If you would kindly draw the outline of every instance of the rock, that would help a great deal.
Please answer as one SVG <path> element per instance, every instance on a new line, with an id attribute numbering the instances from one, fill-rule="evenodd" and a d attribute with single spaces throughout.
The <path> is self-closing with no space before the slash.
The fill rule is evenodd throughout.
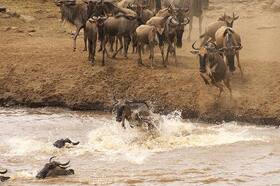
<path id="1" fill-rule="evenodd" d="M 0 4 L 0 12 L 6 12 L 6 7 Z"/>
<path id="2" fill-rule="evenodd" d="M 29 23 L 35 21 L 35 18 L 31 16 L 25 15 L 20 15 L 20 19 L 24 21 L 25 22 Z"/>

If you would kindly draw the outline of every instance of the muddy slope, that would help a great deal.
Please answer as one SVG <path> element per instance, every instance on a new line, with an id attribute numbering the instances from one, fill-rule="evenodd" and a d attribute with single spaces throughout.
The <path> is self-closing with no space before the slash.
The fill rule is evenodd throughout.
<path id="1" fill-rule="evenodd" d="M 108 59 L 104 68 L 100 63 L 100 54 L 98 54 L 96 66 L 90 66 L 87 62 L 87 54 L 83 52 L 82 36 L 78 41 L 78 50 L 73 54 L 72 49 L 71 31 L 73 27 L 59 22 L 58 9 L 51 2 L 30 0 L 26 3 L 5 0 L 1 3 L 9 9 L 20 15 L 27 15 L 34 19 L 15 16 L 0 15 L 0 104 L 4 106 L 23 105 L 32 107 L 47 106 L 59 106 L 74 109 L 79 109 L 109 111 L 112 105 L 112 97 L 145 100 L 153 104 L 156 111 L 166 113 L 176 110 L 181 110 L 183 118 L 197 118 L 211 122 L 235 120 L 263 124 L 280 125 L 280 100 L 279 96 L 280 86 L 280 63 L 279 50 L 274 44 L 280 42 L 280 14 L 263 7 L 259 1 L 238 1 L 231 3 L 217 0 L 216 4 L 212 4 L 204 19 L 204 25 L 213 21 L 224 11 L 237 11 L 240 15 L 240 19 L 234 27 L 242 34 L 244 48 L 241 53 L 242 64 L 245 72 L 245 78 L 241 80 L 239 70 L 235 74 L 232 81 L 233 99 L 231 100 L 227 92 L 221 98 L 217 99 L 218 90 L 213 87 L 207 87 L 199 77 L 197 59 L 189 53 L 191 43 L 184 40 L 184 48 L 178 50 L 179 62 L 177 68 L 172 57 L 167 69 L 163 68 L 160 62 L 160 55 L 156 57 L 156 67 L 152 69 L 138 66 L 136 62 L 137 56 L 130 54 L 128 60 L 119 55 L 116 59 Z M 198 36 L 195 19 L 194 39 Z M 149 59 L 146 55 L 144 60 L 147 65 Z"/>

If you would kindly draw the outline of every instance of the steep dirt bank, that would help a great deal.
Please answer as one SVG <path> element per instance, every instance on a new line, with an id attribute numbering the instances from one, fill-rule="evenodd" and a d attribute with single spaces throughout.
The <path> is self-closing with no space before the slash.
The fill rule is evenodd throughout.
<path id="1" fill-rule="evenodd" d="M 0 104 L 5 106 L 24 105 L 33 107 L 42 106 L 60 106 L 75 109 L 110 110 L 112 103 L 112 97 L 147 100 L 154 105 L 156 111 L 165 113 L 180 109 L 184 118 L 197 118 L 211 122 L 235 120 L 263 124 L 280 125 L 280 100 L 279 96 L 280 86 L 280 70 L 279 50 L 275 46 L 280 40 L 279 14 L 263 11 L 261 7 L 253 9 L 247 1 L 236 3 L 219 2 L 214 9 L 206 13 L 205 24 L 214 20 L 225 10 L 233 10 L 239 12 L 241 17 L 235 28 L 240 31 L 243 37 L 244 49 L 241 54 L 245 73 L 245 79 L 241 80 L 238 70 L 232 80 L 233 94 L 232 101 L 227 93 L 221 98 L 216 100 L 218 90 L 213 87 L 208 87 L 204 85 L 199 76 L 197 59 L 189 53 L 190 42 L 184 41 L 184 48 L 179 50 L 179 64 L 176 68 L 172 59 L 167 69 L 162 68 L 159 55 L 157 58 L 157 66 L 153 69 L 138 66 L 136 62 L 137 56 L 131 54 L 127 60 L 120 56 L 115 60 L 109 59 L 105 67 L 100 67 L 100 53 L 97 58 L 97 64 L 93 67 L 86 63 L 87 54 L 82 51 L 82 42 L 80 38 L 77 52 L 72 52 L 72 41 L 69 34 L 70 30 L 68 25 L 59 24 L 57 9 L 52 3 L 45 3 L 41 4 L 36 1 L 31 0 L 26 3 L 5 0 L 4 2 L 7 7 L 21 14 L 34 16 L 35 20 L 27 23 L 17 18 L 0 18 Z M 145 62 L 148 60 L 146 55 Z"/>

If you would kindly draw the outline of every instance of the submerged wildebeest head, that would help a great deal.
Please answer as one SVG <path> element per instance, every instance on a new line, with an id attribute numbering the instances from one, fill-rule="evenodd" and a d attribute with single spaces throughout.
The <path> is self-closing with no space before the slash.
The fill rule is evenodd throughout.
<path id="1" fill-rule="evenodd" d="M 236 16 L 234 12 L 233 13 L 232 17 L 228 15 L 227 16 L 224 12 L 224 15 L 220 17 L 219 17 L 218 21 L 222 21 L 226 22 L 227 26 L 232 28 L 234 23 L 234 20 L 235 22 L 238 18 L 239 20 L 239 16 Z"/>
<path id="2" fill-rule="evenodd" d="M 70 167 L 66 165 L 69 165 L 70 161 L 69 161 L 65 163 L 61 163 L 56 161 L 52 161 L 53 157 L 54 158 L 56 157 L 54 156 L 49 159 L 49 163 L 46 163 L 43 168 L 36 176 L 36 178 L 41 179 L 43 179 L 47 177 L 51 177 L 67 175 L 72 175 L 74 174 L 74 170 L 72 169 L 67 169 Z"/>
<path id="3" fill-rule="evenodd" d="M 67 143 L 74 145 L 78 145 L 79 144 L 79 140 L 78 142 L 73 142 L 68 138 L 64 139 L 57 140 L 54 144 L 53 142 L 53 144 L 55 147 L 60 148 L 64 147 Z"/>
<path id="4" fill-rule="evenodd" d="M 9 179 L 10 179 L 10 177 L 4 176 L 0 176 L 0 181 L 3 182 Z M 0 170 L 0 174 L 6 174 L 8 172 L 7 169 L 6 170 L 1 172 Z"/>

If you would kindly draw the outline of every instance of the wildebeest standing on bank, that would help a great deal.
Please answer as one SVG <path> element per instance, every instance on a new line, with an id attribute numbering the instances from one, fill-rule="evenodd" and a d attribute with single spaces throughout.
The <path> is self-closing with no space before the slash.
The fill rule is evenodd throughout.
<path id="1" fill-rule="evenodd" d="M 136 30 L 136 35 L 137 51 L 139 56 L 138 60 L 138 64 L 141 65 L 143 64 L 142 59 L 142 49 L 144 45 L 148 45 L 149 49 L 150 49 L 150 53 L 151 67 L 153 67 L 154 55 L 154 48 L 157 43 L 157 30 L 155 26 L 147 25 L 140 25 Z M 164 56 L 162 52 L 162 59 L 164 62 Z"/>
<path id="2" fill-rule="evenodd" d="M 84 51 L 88 50 L 87 49 L 87 38 L 85 32 L 85 28 L 86 22 L 88 19 L 89 18 L 88 13 L 87 4 L 84 3 L 80 4 L 76 4 L 76 1 L 74 0 L 54 0 L 55 4 L 60 7 L 62 21 L 65 20 L 69 22 L 74 25 L 75 25 L 76 29 L 76 31 L 73 38 L 73 51 L 77 50 L 76 49 L 76 42 L 77 36 L 78 36 L 81 29 L 84 29 Z"/>
<path id="3" fill-rule="evenodd" d="M 199 57 L 200 72 L 200 76 L 201 76 L 206 85 L 210 85 L 210 83 L 220 89 L 219 96 L 219 98 L 224 90 L 224 85 L 227 87 L 230 92 L 231 97 L 232 95 L 232 91 L 230 83 L 230 77 L 226 63 L 224 61 L 222 56 L 215 43 L 209 42 L 200 48 L 195 48 L 195 43 L 193 43 L 192 48 L 195 50 L 191 51 L 193 54 L 197 54 Z M 210 78 L 210 82 L 209 81 Z"/>
<path id="4" fill-rule="evenodd" d="M 229 71 L 234 72 L 235 70 L 235 55 L 237 59 L 237 64 L 240 70 L 241 74 L 242 78 L 243 77 L 243 73 L 242 68 L 240 63 L 239 50 L 243 49 L 242 48 L 241 42 L 241 38 L 239 34 L 231 28 L 229 27 L 222 26 L 222 27 L 218 29 L 215 35 L 215 38 L 218 49 L 222 52 L 226 58 L 228 67 L 229 66 Z"/>
<path id="5" fill-rule="evenodd" d="M 190 21 L 189 26 L 189 31 L 188 40 L 192 39 L 191 38 L 191 36 L 193 25 L 193 19 L 194 17 L 198 17 L 199 19 L 199 32 L 201 35 L 202 29 L 202 25 L 204 9 L 205 4 L 204 1 L 206 0 L 174 0 L 171 5 L 172 6 L 177 8 L 181 8 L 188 9 L 189 11 L 189 17 Z M 170 6 L 170 2 L 169 0 L 165 0 L 165 6 Z"/>
<path id="6" fill-rule="evenodd" d="M 0 181 L 3 182 L 8 180 L 9 178 L 10 180 L 10 177 L 4 176 L 0 176 Z M 2 175 L 7 173 L 8 172 L 7 168 L 6 170 L 2 172 L 0 170 L 0 174 L 2 174 Z"/>
<path id="7" fill-rule="evenodd" d="M 108 54 L 106 47 L 107 42 L 108 42 L 110 37 L 115 37 L 119 40 L 120 44 L 120 46 L 116 52 L 112 55 L 113 59 L 124 47 L 125 53 L 125 57 L 127 57 L 128 46 L 130 41 L 131 41 L 131 35 L 135 32 L 136 28 L 140 25 L 138 20 L 137 19 L 137 18 L 132 17 L 128 17 L 124 15 L 120 15 L 113 17 L 109 17 L 104 23 L 100 29 L 102 29 L 102 48 L 103 50 L 102 65 L 105 65 L 105 54 Z M 124 42 L 123 44 L 123 40 L 124 38 Z"/>
<path id="8" fill-rule="evenodd" d="M 61 163 L 56 161 L 52 161 L 55 156 L 54 156 L 49 159 L 49 163 L 46 163 L 43 168 L 36 176 L 36 178 L 41 179 L 45 179 L 47 177 L 52 177 L 61 176 L 72 175 L 74 174 L 74 170 L 72 169 L 67 169 L 70 167 L 66 167 L 69 165 L 70 161 L 69 161 L 65 163 Z"/>
<path id="9" fill-rule="evenodd" d="M 88 59 L 90 63 L 94 64 L 95 60 L 96 48 L 98 32 L 98 27 L 102 27 L 102 23 L 103 24 L 106 17 L 100 17 L 102 16 L 96 17 L 94 16 L 88 20 L 86 24 L 86 33 L 88 40 Z"/>

